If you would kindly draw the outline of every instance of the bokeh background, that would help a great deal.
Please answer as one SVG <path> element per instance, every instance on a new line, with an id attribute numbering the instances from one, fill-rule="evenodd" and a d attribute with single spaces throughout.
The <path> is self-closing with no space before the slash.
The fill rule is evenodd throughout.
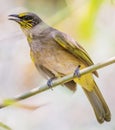
<path id="1" fill-rule="evenodd" d="M 89 53 L 91 57 L 95 63 L 105 60 L 115 55 L 115 0 L 0 0 L 0 99 L 1 103 L 4 99 L 14 97 L 31 89 L 35 87 L 46 83 L 46 81 L 37 71 L 30 58 L 29 53 L 29 47 L 26 38 L 17 24 L 11 21 L 8 21 L 8 15 L 13 13 L 17 13 L 27 11 L 35 12 L 47 23 L 52 26 L 60 30 L 69 34 L 79 42 Z M 82 90 L 79 85 L 77 90 L 74 94 L 65 88 L 60 86 L 55 88 L 53 91 L 49 90 L 38 95 L 32 97 L 19 103 L 24 105 L 11 106 L 0 110 L 0 122 L 1 122 L 7 125 L 13 130 L 78 130 L 76 129 L 83 130 L 115 130 L 115 87 L 114 83 L 115 77 L 115 66 L 114 64 L 97 71 L 99 72 L 99 78 L 96 80 L 111 110 L 112 115 L 112 119 L 110 123 L 105 123 L 101 125 L 97 122 L 91 106 L 88 101 Z M 1 126 L 0 125 L 0 130 L 6 129 Z"/>

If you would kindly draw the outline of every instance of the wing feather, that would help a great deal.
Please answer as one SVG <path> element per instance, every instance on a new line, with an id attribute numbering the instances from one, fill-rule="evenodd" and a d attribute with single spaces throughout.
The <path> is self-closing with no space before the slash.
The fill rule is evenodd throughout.
<path id="1" fill-rule="evenodd" d="M 68 35 L 64 33 L 55 31 L 54 33 L 53 31 L 53 37 L 56 42 L 64 48 L 71 53 L 80 60 L 87 66 L 90 66 L 94 64 L 93 62 L 86 51 L 84 50 L 82 46 L 81 46 L 73 39 Z M 98 78 L 98 74 L 96 70 L 95 72 L 93 72 Z"/>

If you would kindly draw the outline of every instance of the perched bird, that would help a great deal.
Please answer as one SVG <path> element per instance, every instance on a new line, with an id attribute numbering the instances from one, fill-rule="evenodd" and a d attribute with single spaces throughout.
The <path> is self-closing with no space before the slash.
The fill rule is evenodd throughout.
<path id="1" fill-rule="evenodd" d="M 84 48 L 80 45 L 72 38 L 68 35 L 49 26 L 38 16 L 36 14 L 28 12 L 23 12 L 25 13 L 15 14 L 9 15 L 9 19 L 17 22 L 18 23 L 25 34 L 30 47 L 30 53 L 32 60 L 39 71 L 40 72 L 47 78 L 49 77 L 52 78 L 56 77 L 57 78 L 62 77 L 64 76 L 75 72 L 77 66 L 80 66 L 80 69 L 93 65 L 93 62 Z M 93 74 L 98 77 L 98 73 L 95 71 L 92 73 L 90 73 L 63 84 L 73 91 L 77 90 L 76 89 L 76 83 L 80 84 L 82 88 L 89 100 L 92 106 L 95 113 L 97 119 L 99 123 L 103 123 L 105 121 L 110 121 L 111 119 L 111 114 L 109 109 L 93 77 Z"/>

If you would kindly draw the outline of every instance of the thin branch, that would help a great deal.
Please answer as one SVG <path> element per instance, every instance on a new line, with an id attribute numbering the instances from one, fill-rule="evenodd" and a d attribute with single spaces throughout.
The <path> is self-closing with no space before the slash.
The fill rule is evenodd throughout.
<path id="1" fill-rule="evenodd" d="M 14 104 L 15 102 L 23 100 L 35 95 L 45 91 L 49 89 L 50 89 L 48 85 L 46 84 L 40 87 L 37 87 L 25 93 L 15 97 L 11 99 L 8 99 L 4 100 L 2 104 L 0 104 L 0 108 L 1 108 Z M 80 76 L 82 76 L 88 73 L 94 72 L 95 70 L 100 69 L 109 65 L 115 63 L 115 57 L 113 57 L 107 60 L 108 61 L 101 62 L 91 66 L 84 69 L 80 70 Z M 72 80 L 77 77 L 72 75 L 74 74 L 70 74 L 70 75 L 65 76 L 59 79 L 53 81 L 52 84 L 52 88 L 56 87 L 56 86 Z"/>

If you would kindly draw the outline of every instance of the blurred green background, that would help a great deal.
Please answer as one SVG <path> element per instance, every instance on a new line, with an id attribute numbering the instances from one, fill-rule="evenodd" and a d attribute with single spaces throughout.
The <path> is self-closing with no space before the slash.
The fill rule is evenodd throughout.
<path id="1" fill-rule="evenodd" d="M 8 15 L 14 13 L 29 11 L 38 14 L 45 22 L 54 27 L 70 35 L 75 39 L 88 51 L 91 57 L 95 63 L 105 60 L 115 55 L 115 0 L 0 0 L 0 101 L 6 98 L 14 97 L 15 96 L 42 84 L 46 83 L 46 81 L 37 71 L 30 58 L 29 53 L 29 47 L 26 38 L 21 30 L 17 24 L 11 21 L 8 21 Z M 115 88 L 114 82 L 115 76 L 115 65 L 111 65 L 98 71 L 100 77 L 96 80 L 111 110 L 112 116 L 111 122 L 102 124 L 103 125 L 98 124 L 95 117 L 92 109 L 88 101 L 79 86 L 77 90 L 74 94 L 70 92 L 65 88 L 60 86 L 55 88 L 53 92 L 50 90 L 30 98 L 21 102 L 25 105 L 31 105 L 27 107 L 12 106 L 0 110 L 0 121 L 8 125 L 13 130 L 75 130 L 79 129 L 80 130 L 115 130 L 115 96 L 114 92 Z M 4 128 L 1 127 L 0 130 Z"/>

